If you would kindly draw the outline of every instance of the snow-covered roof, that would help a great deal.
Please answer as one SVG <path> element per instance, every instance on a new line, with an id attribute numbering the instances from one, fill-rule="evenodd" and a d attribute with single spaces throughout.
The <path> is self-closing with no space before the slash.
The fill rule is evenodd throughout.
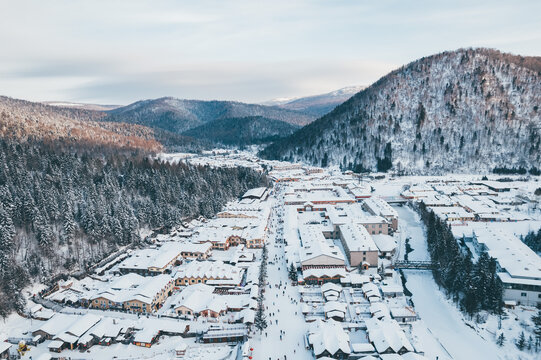
<path id="1" fill-rule="evenodd" d="M 262 197 L 267 189 L 266 187 L 257 187 L 259 188 L 254 188 L 247 191 L 246 191 L 242 197 L 243 198 L 247 198 L 251 197 L 260 198 Z"/>
<path id="2" fill-rule="evenodd" d="M 101 320 L 101 316 L 89 313 L 77 319 L 66 331 L 66 333 L 79 337 L 81 336 Z"/>
<path id="3" fill-rule="evenodd" d="M 4 352 L 12 347 L 12 344 L 11 344 L 7 342 L 0 342 L 0 354 L 4 353 Z"/>
<path id="4" fill-rule="evenodd" d="M 535 281 L 537 285 L 541 285 L 541 258 L 518 238 L 514 235 L 501 229 L 486 226 L 488 227 L 477 227 L 474 231 L 477 243 L 484 246 L 488 250 L 488 254 L 496 259 L 503 270 L 508 273 L 509 277 L 503 275 L 499 277 L 508 282 L 519 282 L 523 280 Z"/>
<path id="5" fill-rule="evenodd" d="M 301 225 L 299 228 L 299 232 L 302 243 L 302 246 L 299 252 L 301 263 L 315 258 L 321 256 L 329 257 L 345 264 L 345 259 L 340 249 L 329 242 L 323 235 L 320 225 Z"/>
<path id="6" fill-rule="evenodd" d="M 315 355 L 317 356 L 327 351 L 332 355 L 336 354 L 340 350 L 347 355 L 351 352 L 349 335 L 345 332 L 340 323 L 331 319 L 324 321 L 319 319 L 314 322 L 310 328 L 309 340 L 313 347 Z"/>
<path id="7" fill-rule="evenodd" d="M 396 240 L 392 236 L 384 234 L 379 234 L 377 235 L 372 235 L 373 240 L 380 252 L 390 252 L 396 249 L 397 245 L 397 244 Z"/>
<path id="8" fill-rule="evenodd" d="M 50 319 L 44 323 L 37 329 L 53 336 L 58 334 L 62 332 L 69 327 L 77 320 L 77 316 L 72 316 L 65 314 L 57 313 Z"/>
<path id="9" fill-rule="evenodd" d="M 227 280 L 231 280 L 235 283 L 240 283 L 244 270 L 244 269 L 224 263 L 220 261 L 193 261 L 188 264 L 181 266 L 175 274 L 175 278 L 201 278 Z"/>
<path id="10" fill-rule="evenodd" d="M 396 210 L 390 206 L 387 202 L 376 196 L 374 196 L 364 200 L 363 205 L 370 211 L 375 215 L 386 217 L 393 217 L 397 218 L 398 214 Z"/>
<path id="11" fill-rule="evenodd" d="M 363 225 L 357 224 L 345 224 L 339 226 L 341 236 L 346 244 L 350 252 L 357 251 L 378 251 L 377 247 L 371 236 Z"/>
<path id="12" fill-rule="evenodd" d="M 413 347 L 407 338 L 405 334 L 396 321 L 388 318 L 384 318 L 380 320 L 373 318 L 365 319 L 365 323 L 367 327 L 367 332 L 370 340 L 374 345 L 376 349 L 379 353 L 384 353 L 390 349 L 396 353 L 404 349 L 407 351 L 414 351 Z"/>
<path id="13" fill-rule="evenodd" d="M 168 264 L 176 259 L 180 254 L 182 250 L 183 244 L 179 242 L 168 242 L 157 248 L 148 248 L 136 251 L 128 258 L 118 265 L 120 269 L 136 269 L 147 270 L 150 268 L 155 268 L 160 269 L 165 268 Z"/>

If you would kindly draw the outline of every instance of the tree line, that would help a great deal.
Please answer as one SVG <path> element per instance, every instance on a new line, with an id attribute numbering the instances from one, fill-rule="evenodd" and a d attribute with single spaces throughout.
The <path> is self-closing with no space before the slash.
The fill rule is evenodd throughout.
<path id="1" fill-rule="evenodd" d="M 531 249 L 535 252 L 537 253 L 541 253 L 541 230 L 540 228 L 537 232 L 531 231 L 525 236 L 521 236 L 521 240 Z"/>
<path id="2" fill-rule="evenodd" d="M 424 203 L 419 203 L 416 207 L 426 228 L 427 242 L 429 253 L 434 266 L 433 274 L 436 282 L 439 286 L 445 289 L 450 298 L 459 305 L 464 312 L 471 316 L 483 310 L 493 313 L 501 313 L 503 289 L 502 285 L 497 275 L 497 264 L 495 259 L 490 257 L 486 252 L 482 252 L 474 264 L 472 257 L 468 250 L 463 249 L 456 240 L 449 226 L 435 215 Z"/>
<path id="3" fill-rule="evenodd" d="M 0 316 L 6 316 L 12 309 L 21 310 L 23 305 L 21 290 L 32 277 L 43 281 L 59 273 L 84 269 L 121 247 L 139 242 L 141 228 L 173 227 L 186 218 L 199 216 L 212 217 L 229 201 L 239 196 L 248 189 L 267 184 L 265 176 L 247 168 L 215 168 L 157 162 L 142 154 L 78 151 L 64 149 L 59 145 L 34 142 L 19 143 L 11 140 L 0 139 Z"/>

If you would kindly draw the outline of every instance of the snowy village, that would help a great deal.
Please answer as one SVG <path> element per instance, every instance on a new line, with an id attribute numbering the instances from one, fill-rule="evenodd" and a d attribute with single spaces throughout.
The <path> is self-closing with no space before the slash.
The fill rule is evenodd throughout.
<path id="1" fill-rule="evenodd" d="M 111 255 L 82 276 L 67 276 L 52 283 L 28 289 L 27 311 L 10 317 L 2 326 L 1 357 L 6 358 L 39 359 L 83 359 L 106 358 L 129 359 L 260 359 L 267 360 L 321 359 L 408 360 L 472 358 L 492 353 L 494 359 L 536 358 L 539 344 L 535 339 L 537 308 L 541 302 L 541 258 L 524 243 L 525 236 L 541 227 L 541 210 L 534 190 L 539 187 L 538 179 L 499 179 L 493 176 L 400 177 L 383 174 L 359 174 L 292 163 L 260 160 L 249 152 L 219 151 L 201 155 L 174 154 L 160 155 L 166 161 L 190 161 L 218 167 L 248 163 L 259 172 L 266 168 L 272 185 L 249 190 L 236 201 L 228 203 L 213 219 L 195 218 L 165 233 L 161 228 L 148 233 L 139 245 Z M 477 290 L 470 293 L 463 285 L 446 284 L 446 269 L 460 271 L 462 281 Z M 437 231 L 450 233 L 450 248 L 437 249 L 430 237 Z M 479 275 L 475 269 L 482 260 L 486 263 Z M 454 259 L 446 259 L 455 250 Z"/>

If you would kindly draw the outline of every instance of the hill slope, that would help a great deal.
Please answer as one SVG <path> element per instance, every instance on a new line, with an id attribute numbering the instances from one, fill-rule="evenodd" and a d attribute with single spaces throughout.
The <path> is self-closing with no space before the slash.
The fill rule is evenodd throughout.
<path id="1" fill-rule="evenodd" d="M 321 165 L 339 165 L 344 169 L 387 170 L 390 166 L 399 171 L 409 173 L 442 173 L 450 171 L 471 172 L 490 171 L 496 167 L 515 168 L 539 168 L 541 161 L 540 140 L 541 124 L 541 57 L 521 57 L 487 49 L 461 49 L 456 51 L 442 53 L 417 60 L 385 76 L 368 88 L 360 92 L 330 113 L 286 138 L 273 143 L 260 154 L 265 157 L 298 160 Z"/>
<path id="2" fill-rule="evenodd" d="M 161 129 L 181 134 L 185 131 L 218 119 L 260 116 L 271 119 L 283 121 L 295 125 L 305 125 L 314 120 L 315 116 L 308 115 L 290 110 L 267 106 L 227 101 L 213 101 L 185 100 L 167 97 L 151 100 L 139 101 L 130 105 L 109 111 L 107 116 L 102 120 L 133 123 Z"/>
<path id="3" fill-rule="evenodd" d="M 215 120 L 189 130 L 183 133 L 184 135 L 196 138 L 204 139 L 229 145 L 245 145 L 272 141 L 289 135 L 298 129 L 298 127 L 282 121 L 256 116 L 254 117 L 228 118 Z"/>
<path id="4" fill-rule="evenodd" d="M 172 150 L 194 151 L 208 146 L 203 142 L 177 134 L 158 129 L 152 129 L 141 125 L 101 121 L 107 116 L 104 112 L 70 107 L 53 106 L 0 96 L 0 137 L 22 140 L 30 139 L 47 142 L 58 141 L 64 145 L 81 145 L 85 146 L 133 149 L 148 151 L 162 151 L 165 147 Z"/>
<path id="5" fill-rule="evenodd" d="M 79 144 L 84 145 L 118 147 L 130 149 L 139 149 L 151 151 L 160 151 L 163 147 L 155 137 L 154 130 L 142 126 L 129 124 L 100 122 L 96 121 L 103 117 L 103 113 L 94 111 L 56 107 L 0 96 L 0 137 L 13 138 L 20 140 L 33 139 L 43 141 L 61 141 L 66 144 Z"/>
<path id="6" fill-rule="evenodd" d="M 352 96 L 367 87 L 363 86 L 350 86 L 352 87 L 347 87 L 324 94 L 317 95 L 298 98 L 286 101 L 281 100 L 271 101 L 266 104 L 271 105 L 276 105 L 281 108 L 298 111 L 317 116 L 322 116 L 330 112 L 337 106 L 348 100 Z"/>

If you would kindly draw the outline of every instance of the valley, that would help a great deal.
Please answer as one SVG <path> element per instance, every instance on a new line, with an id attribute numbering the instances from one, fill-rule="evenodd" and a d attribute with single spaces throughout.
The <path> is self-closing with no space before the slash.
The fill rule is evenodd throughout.
<path id="1" fill-rule="evenodd" d="M 499 315 L 480 309 L 471 317 L 459 309 L 464 305 L 454 303 L 445 289 L 436 284 L 431 271 L 401 269 L 398 260 L 435 262 L 426 237 L 426 226 L 415 208 L 422 203 L 452 228 L 456 243 L 476 261 L 486 248 L 494 257 L 499 253 L 483 235 L 488 231 L 502 232 L 500 236 L 518 251 L 528 252 L 529 267 L 541 259 L 521 242 L 519 237 L 541 228 L 541 211 L 535 191 L 541 185 L 538 177 L 512 177 L 465 175 L 398 177 L 393 175 L 344 173 L 336 168 L 319 168 L 296 163 L 262 160 L 250 151 L 215 150 L 206 154 L 159 154 L 158 158 L 170 164 L 203 165 L 213 169 L 246 167 L 255 172 L 265 171 L 272 183 L 245 192 L 218 210 L 217 214 L 185 220 L 169 229 L 145 232 L 137 246 L 120 251 L 87 274 L 70 276 L 49 285 L 37 284 L 22 291 L 27 302 L 21 313 L 8 316 L 3 323 L 2 332 L 15 347 L 23 339 L 29 347 L 23 358 L 39 358 L 51 354 L 81 358 L 101 358 L 106 357 L 167 359 L 177 356 L 193 359 L 241 359 L 256 358 L 311 359 L 325 353 L 350 358 L 395 354 L 405 359 L 467 359 L 476 351 L 478 358 L 535 359 L 534 350 L 520 350 L 514 345 L 520 333 L 533 334 L 537 289 L 523 298 L 504 286 L 501 298 L 505 303 L 499 324 Z M 507 258 L 498 258 L 498 277 L 513 282 L 515 268 Z M 498 346 L 499 336 L 503 332 L 506 340 Z M 496 219 L 487 222 L 485 213 Z"/>

